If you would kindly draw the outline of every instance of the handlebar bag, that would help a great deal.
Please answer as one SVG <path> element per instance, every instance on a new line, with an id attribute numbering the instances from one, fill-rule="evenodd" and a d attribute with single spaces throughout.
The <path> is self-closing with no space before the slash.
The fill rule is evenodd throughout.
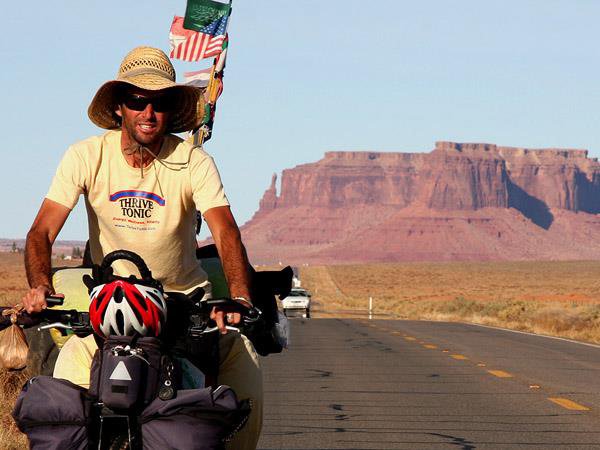
<path id="1" fill-rule="evenodd" d="M 202 389 L 179 390 L 175 398 L 164 401 L 158 398 L 148 405 L 141 414 L 140 419 L 144 450 L 182 449 L 191 450 L 223 450 L 226 442 L 245 425 L 251 409 L 250 402 L 245 400 L 239 402 L 234 392 L 229 386 L 222 385 L 214 389 L 210 387 Z"/>
<path id="2" fill-rule="evenodd" d="M 31 379 L 25 384 L 17 399 L 12 415 L 20 431 L 26 434 L 29 440 L 30 448 L 36 450 L 61 450 L 66 449 L 80 450 L 88 449 L 88 421 L 92 398 L 88 395 L 87 390 L 66 380 L 53 378 L 48 376 L 39 376 Z"/>
<path id="3" fill-rule="evenodd" d="M 164 355 L 160 340 L 149 337 L 110 336 L 104 342 L 102 348 L 97 351 L 92 362 L 90 377 L 90 393 L 99 398 L 104 405 L 112 409 L 127 409 L 133 407 L 143 407 L 152 401 L 158 394 Z"/>

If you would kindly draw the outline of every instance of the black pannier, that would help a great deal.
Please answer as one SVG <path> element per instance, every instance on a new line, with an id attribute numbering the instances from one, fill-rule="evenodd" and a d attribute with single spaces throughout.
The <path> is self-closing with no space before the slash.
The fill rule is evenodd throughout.
<path id="1" fill-rule="evenodd" d="M 20 431 L 26 434 L 30 443 L 30 448 L 38 450 L 62 450 L 66 449 L 83 450 L 88 448 L 88 430 L 91 400 L 86 390 L 66 380 L 58 379 L 47 376 L 39 376 L 31 379 L 26 383 L 17 399 L 12 415 Z"/>
<path id="2" fill-rule="evenodd" d="M 238 401 L 232 389 L 227 386 L 223 385 L 215 389 L 210 388 L 183 390 L 178 391 L 175 398 L 164 401 L 158 398 L 148 405 L 142 413 L 140 419 L 144 450 L 184 449 L 189 450 L 218 450 L 223 449 L 226 441 L 244 425 L 250 413 L 250 403 L 246 400 Z"/>

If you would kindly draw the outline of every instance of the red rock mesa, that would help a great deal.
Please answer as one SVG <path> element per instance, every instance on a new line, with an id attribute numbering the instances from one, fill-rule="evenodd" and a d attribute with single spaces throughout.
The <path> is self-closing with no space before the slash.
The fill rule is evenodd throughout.
<path id="1" fill-rule="evenodd" d="M 431 153 L 327 152 L 320 161 L 283 170 L 280 190 L 277 194 L 275 174 L 260 203 L 260 207 L 251 220 L 242 227 L 243 237 L 253 263 L 266 263 L 280 260 L 289 263 L 337 263 L 391 261 L 587 259 L 600 259 L 600 174 L 600 163 L 594 158 L 588 158 L 587 151 L 570 149 L 530 149 L 471 143 L 437 142 Z"/>

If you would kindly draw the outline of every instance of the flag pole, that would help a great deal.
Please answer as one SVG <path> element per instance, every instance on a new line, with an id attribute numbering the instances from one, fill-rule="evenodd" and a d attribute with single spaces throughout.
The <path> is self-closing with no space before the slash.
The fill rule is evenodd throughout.
<path id="1" fill-rule="evenodd" d="M 208 105 L 213 98 L 216 87 L 215 79 L 217 62 L 218 62 L 218 55 L 214 60 L 208 84 L 205 91 L 208 95 Z M 198 146 L 202 148 L 204 141 L 206 137 L 206 128 L 204 122 L 196 131 L 192 133 L 191 140 L 192 144 Z M 233 0 L 229 0 L 228 3 L 230 8 L 229 15 L 231 15 L 231 7 Z M 197 105 L 197 109 L 200 105 L 200 100 Z M 205 105 L 205 102 L 202 102 L 203 106 Z M 206 107 L 203 112 L 206 113 Z M 209 108 L 209 114 L 212 112 Z M 215 101 L 216 104 L 216 98 Z"/>
<path id="2" fill-rule="evenodd" d="M 215 81 L 216 69 L 217 64 L 220 53 L 214 60 L 208 84 L 206 90 L 208 94 L 208 103 L 211 104 L 215 95 L 216 85 Z M 199 145 L 201 148 L 206 137 L 205 132 L 205 127 L 202 127 L 202 130 L 199 134 L 198 139 Z M 229 15 L 231 15 L 231 8 L 233 0 L 229 0 L 228 3 L 230 8 Z M 216 99 L 214 99 L 215 103 L 216 105 Z M 209 112 L 212 112 L 212 108 Z"/>
<path id="3" fill-rule="evenodd" d="M 205 101 L 197 102 L 199 107 L 202 103 L 203 110 L 203 117 L 206 112 L 206 107 L 205 109 L 206 101 L 207 96 L 209 105 L 212 98 L 212 94 L 215 76 L 216 60 L 214 60 L 208 84 L 205 91 L 208 95 L 203 97 Z M 194 140 L 194 145 L 203 146 L 204 140 L 206 137 L 206 129 L 203 123 L 195 135 Z M 205 116 L 203 122 L 207 119 Z"/>

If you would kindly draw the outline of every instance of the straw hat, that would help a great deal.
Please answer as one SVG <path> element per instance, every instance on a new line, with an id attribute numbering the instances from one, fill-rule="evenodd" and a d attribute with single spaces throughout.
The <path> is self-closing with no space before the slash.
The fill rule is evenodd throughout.
<path id="1" fill-rule="evenodd" d="M 120 87 L 128 85 L 151 91 L 170 90 L 178 99 L 177 104 L 170 114 L 170 121 L 167 132 L 174 133 L 192 130 L 198 127 L 201 123 L 203 118 L 204 104 L 203 93 L 201 89 L 191 86 L 182 85 L 175 83 L 175 71 L 171 62 L 165 53 L 159 49 L 148 47 L 137 47 L 127 54 L 121 63 L 116 79 L 105 83 L 99 88 L 88 109 L 88 115 L 92 122 L 103 129 L 113 129 L 120 128 L 121 124 L 120 119 L 115 112 L 118 102 L 116 95 Z"/>

